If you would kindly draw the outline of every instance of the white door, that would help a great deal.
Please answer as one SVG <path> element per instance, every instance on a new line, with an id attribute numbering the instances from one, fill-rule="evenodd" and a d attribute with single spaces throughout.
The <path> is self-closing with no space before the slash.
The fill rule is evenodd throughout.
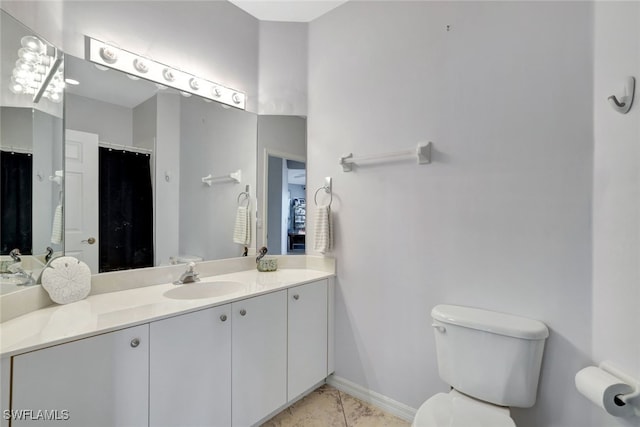
<path id="1" fill-rule="evenodd" d="M 231 304 L 216 307 L 150 323 L 150 338 L 152 349 L 150 356 L 150 426 L 231 426 Z"/>
<path id="2" fill-rule="evenodd" d="M 59 345 L 13 357 L 11 407 L 13 411 L 34 410 L 33 419 L 13 420 L 11 426 L 31 426 L 58 425 L 68 427 L 105 426 L 148 426 L 148 387 L 149 325 L 139 326 Z M 47 416 L 56 417 L 61 421 L 44 421 L 36 417 L 36 410 L 50 410 Z"/>
<path id="3" fill-rule="evenodd" d="M 287 313 L 287 291 L 280 291 L 232 303 L 232 426 L 243 427 L 253 425 L 286 403 L 287 393 Z"/>
<path id="4" fill-rule="evenodd" d="M 327 377 L 327 279 L 288 289 L 288 402 L 297 397 Z"/>
<path id="5" fill-rule="evenodd" d="M 65 134 L 65 207 L 64 212 L 65 222 L 65 254 L 80 259 L 89 266 L 93 274 L 98 273 L 98 246 L 97 242 L 99 229 L 98 208 L 98 145 L 99 139 L 97 134 L 66 129 Z"/>

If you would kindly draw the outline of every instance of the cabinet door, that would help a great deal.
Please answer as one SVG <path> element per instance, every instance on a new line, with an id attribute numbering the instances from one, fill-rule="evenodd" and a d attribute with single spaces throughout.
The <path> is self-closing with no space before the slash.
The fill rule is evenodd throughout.
<path id="1" fill-rule="evenodd" d="M 287 347 L 286 330 L 287 291 L 280 291 L 232 303 L 233 330 L 232 335 L 232 381 L 233 385 L 232 396 L 232 426 L 237 427 L 246 427 L 254 424 L 286 403 Z"/>
<path id="2" fill-rule="evenodd" d="M 223 306 L 203 310 L 151 323 L 150 328 L 150 426 L 214 426 L 226 427 L 231 425 L 231 331 L 230 304 Z"/>
<path id="3" fill-rule="evenodd" d="M 97 336 L 20 355 L 13 357 L 12 380 L 12 412 L 17 415 L 20 410 L 26 419 L 18 420 L 15 414 L 11 426 L 47 425 L 40 416 L 64 419 L 68 413 L 68 420 L 58 422 L 67 426 L 148 426 L 148 359 L 149 353 L 148 324 Z"/>
<path id="4" fill-rule="evenodd" d="M 322 380 L 327 377 L 327 280 L 315 282 L 288 289 L 288 401 L 294 399 Z"/>

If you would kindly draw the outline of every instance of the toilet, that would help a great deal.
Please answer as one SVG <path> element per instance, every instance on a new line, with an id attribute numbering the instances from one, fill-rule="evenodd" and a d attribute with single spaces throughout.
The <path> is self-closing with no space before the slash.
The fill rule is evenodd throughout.
<path id="1" fill-rule="evenodd" d="M 549 333 L 544 323 L 532 319 L 476 308 L 451 305 L 437 305 L 431 312 L 436 343 L 439 376 L 452 387 L 448 393 L 439 393 L 430 398 L 419 407 L 413 422 L 412 427 L 512 427 L 516 425 L 510 415 L 509 407 L 529 408 L 535 404 L 544 345 Z"/>

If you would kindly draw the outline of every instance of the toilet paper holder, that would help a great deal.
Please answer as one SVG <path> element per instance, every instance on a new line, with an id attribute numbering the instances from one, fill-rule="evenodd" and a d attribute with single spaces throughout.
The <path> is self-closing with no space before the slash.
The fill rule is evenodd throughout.
<path id="1" fill-rule="evenodd" d="M 640 398 L 640 380 L 637 379 L 625 373 L 618 368 L 610 361 L 604 361 L 599 364 L 599 368 L 618 378 L 633 387 L 634 391 L 627 394 L 618 395 L 614 401 L 617 405 L 622 406 L 629 405 L 634 406 L 636 416 L 640 416 L 640 399 L 638 402 L 634 402 L 635 399 Z"/>

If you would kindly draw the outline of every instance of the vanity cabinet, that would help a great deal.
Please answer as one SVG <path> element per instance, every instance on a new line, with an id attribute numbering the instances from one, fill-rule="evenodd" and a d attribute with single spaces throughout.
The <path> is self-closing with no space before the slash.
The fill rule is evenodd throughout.
<path id="1" fill-rule="evenodd" d="M 287 291 L 283 290 L 232 303 L 232 393 L 232 426 L 242 427 L 253 425 L 274 411 L 287 403 Z"/>
<path id="2" fill-rule="evenodd" d="M 231 331 L 230 304 L 215 307 L 150 323 L 149 392 L 149 426 L 231 426 Z"/>
<path id="3" fill-rule="evenodd" d="M 328 291 L 327 280 L 323 280 L 288 289 L 288 347 L 288 375 L 287 400 L 291 401 L 327 377 L 327 337 L 328 333 L 327 322 L 327 297 Z"/>
<path id="4" fill-rule="evenodd" d="M 11 402 L 13 411 L 25 410 L 23 420 L 14 417 L 11 426 L 46 425 L 56 422 L 68 426 L 139 426 L 148 425 L 148 391 L 149 325 L 133 327 L 23 354 L 13 357 Z M 53 417 L 37 419 L 38 415 Z M 39 409 L 50 412 L 38 414 Z M 57 419 L 61 421 L 43 421 L 48 419 Z"/>
<path id="5" fill-rule="evenodd" d="M 255 425 L 296 399 L 326 378 L 331 371 L 332 309 L 333 282 L 324 279 L 317 281 L 151 322 L 146 324 L 13 356 L 11 372 L 11 410 L 57 410 L 56 416 L 69 418 L 63 421 L 65 426 L 224 426 L 243 427 Z M 14 420 L 11 426 L 44 425 L 42 420 Z"/>

